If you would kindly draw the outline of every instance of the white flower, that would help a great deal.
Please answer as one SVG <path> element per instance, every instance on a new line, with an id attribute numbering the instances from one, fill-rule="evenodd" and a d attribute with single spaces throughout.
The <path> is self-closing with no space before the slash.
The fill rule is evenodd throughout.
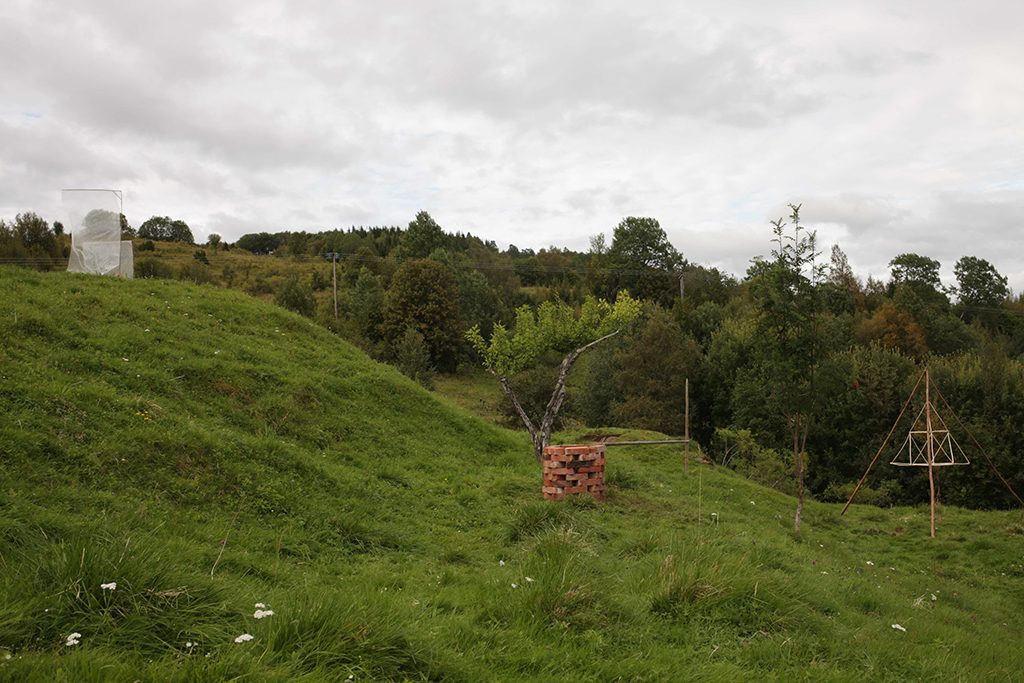
<path id="1" fill-rule="evenodd" d="M 516 589 L 520 586 L 516 583 L 512 583 L 511 586 L 514 589 Z"/>
<path id="2" fill-rule="evenodd" d="M 253 640 L 254 636 L 247 633 L 243 633 L 234 639 L 234 643 L 242 643 Z"/>
<path id="3" fill-rule="evenodd" d="M 906 632 L 906 628 L 905 628 L 899 624 L 892 624 L 891 627 L 892 629 L 897 630 L 901 632 Z"/>
<path id="4" fill-rule="evenodd" d="M 256 602 L 258 603 L 255 603 L 254 608 L 259 609 L 264 609 L 267 607 L 264 603 L 260 602 Z"/>
<path id="5" fill-rule="evenodd" d="M 937 601 L 937 596 L 933 593 L 934 594 L 930 594 L 931 600 L 932 601 Z"/>
<path id="6" fill-rule="evenodd" d="M 79 644 L 82 633 L 74 632 L 67 636 L 66 642 L 66 646 L 74 646 Z"/>
<path id="7" fill-rule="evenodd" d="M 188 648 L 192 648 L 194 645 L 194 643 L 190 642 L 186 642 L 185 645 Z"/>
<path id="8" fill-rule="evenodd" d="M 533 581 L 535 580 L 531 577 L 527 576 L 525 578 L 526 582 L 531 583 L 535 582 Z"/>
<path id="9" fill-rule="evenodd" d="M 104 583 L 100 585 L 101 589 L 106 590 L 114 591 L 117 587 L 117 582 L 110 582 L 108 583 Z"/>
<path id="10" fill-rule="evenodd" d="M 504 565 L 505 567 L 505 561 L 503 560 L 499 560 L 499 566 L 503 567 Z"/>
<path id="11" fill-rule="evenodd" d="M 256 619 L 262 619 L 274 615 L 273 610 L 265 610 L 257 609 L 252 616 Z"/>
<path id="12" fill-rule="evenodd" d="M 874 562 L 872 561 L 866 561 L 866 564 L 872 566 L 874 566 Z"/>

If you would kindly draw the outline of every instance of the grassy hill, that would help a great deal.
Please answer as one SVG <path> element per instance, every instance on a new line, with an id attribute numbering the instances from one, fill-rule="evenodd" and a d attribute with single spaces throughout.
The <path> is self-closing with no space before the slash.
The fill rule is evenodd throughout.
<path id="1" fill-rule="evenodd" d="M 0 269 L 0 680 L 464 680 L 1014 680 L 1024 665 L 1024 514 L 943 509 L 936 541 L 927 538 L 927 510 L 855 508 L 840 520 L 837 507 L 810 503 L 802 536 L 791 534 L 792 500 L 720 469 L 694 466 L 684 477 L 678 449 L 611 449 L 609 501 L 550 504 L 539 500 L 540 476 L 525 436 L 492 426 L 388 369 L 307 320 L 235 292 L 162 280 L 129 281 Z"/>

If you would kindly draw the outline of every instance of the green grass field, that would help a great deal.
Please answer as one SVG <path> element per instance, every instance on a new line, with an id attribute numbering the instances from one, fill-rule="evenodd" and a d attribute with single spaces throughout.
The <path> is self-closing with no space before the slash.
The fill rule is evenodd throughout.
<path id="1" fill-rule="evenodd" d="M 525 435 L 501 429 L 385 367 L 309 321 L 235 291 L 162 280 L 127 281 L 0 267 L 0 681 L 339 681 L 350 680 L 553 681 L 797 680 L 820 681 L 1013 681 L 1024 667 L 1024 513 L 942 509 L 937 540 L 928 539 L 928 510 L 855 507 L 842 519 L 837 506 L 809 503 L 801 536 L 792 533 L 793 500 L 717 467 L 693 466 L 683 475 L 680 450 L 668 447 L 609 449 L 609 500 L 551 504 L 540 500 L 540 473 Z"/>

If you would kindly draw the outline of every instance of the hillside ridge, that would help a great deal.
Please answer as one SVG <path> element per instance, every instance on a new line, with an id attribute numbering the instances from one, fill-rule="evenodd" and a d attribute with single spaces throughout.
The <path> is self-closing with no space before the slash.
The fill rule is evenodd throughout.
<path id="1" fill-rule="evenodd" d="M 677 680 L 681 679 L 946 680 L 1012 679 L 1023 661 L 1013 644 L 1024 634 L 1024 516 L 943 507 L 939 539 L 927 540 L 927 512 L 856 506 L 841 520 L 834 506 L 809 502 L 803 535 L 790 532 L 791 499 L 722 469 L 695 465 L 683 476 L 678 448 L 617 448 L 608 459 L 608 501 L 540 501 L 540 477 L 526 437 L 485 423 L 298 316 L 231 291 L 167 281 L 122 281 L 0 268 L 0 557 L 0 680 L 447 680 Z M 587 432 L 560 433 L 567 443 Z"/>

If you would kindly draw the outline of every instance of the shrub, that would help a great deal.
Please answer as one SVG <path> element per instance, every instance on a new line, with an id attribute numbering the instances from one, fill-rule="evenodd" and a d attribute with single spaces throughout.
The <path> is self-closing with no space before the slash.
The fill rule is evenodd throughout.
<path id="1" fill-rule="evenodd" d="M 282 307 L 308 317 L 313 317 L 315 303 L 311 289 L 300 281 L 297 275 L 293 274 L 284 280 L 274 292 L 274 303 Z"/>
<path id="2" fill-rule="evenodd" d="M 395 361 L 398 368 L 402 373 L 418 382 L 426 388 L 431 388 L 434 376 L 434 371 L 430 363 L 430 354 L 425 342 L 423 335 L 413 328 L 409 326 L 396 345 L 395 350 Z"/>
<path id="3" fill-rule="evenodd" d="M 178 273 L 178 279 L 180 280 L 193 282 L 197 284 L 207 284 L 213 282 L 213 276 L 208 266 L 196 261 L 182 265 Z"/>
<path id="4" fill-rule="evenodd" d="M 137 261 L 134 267 L 135 277 L 140 278 L 151 278 L 172 279 L 174 275 L 173 271 L 169 265 L 159 259 L 153 258 L 144 258 Z"/>

